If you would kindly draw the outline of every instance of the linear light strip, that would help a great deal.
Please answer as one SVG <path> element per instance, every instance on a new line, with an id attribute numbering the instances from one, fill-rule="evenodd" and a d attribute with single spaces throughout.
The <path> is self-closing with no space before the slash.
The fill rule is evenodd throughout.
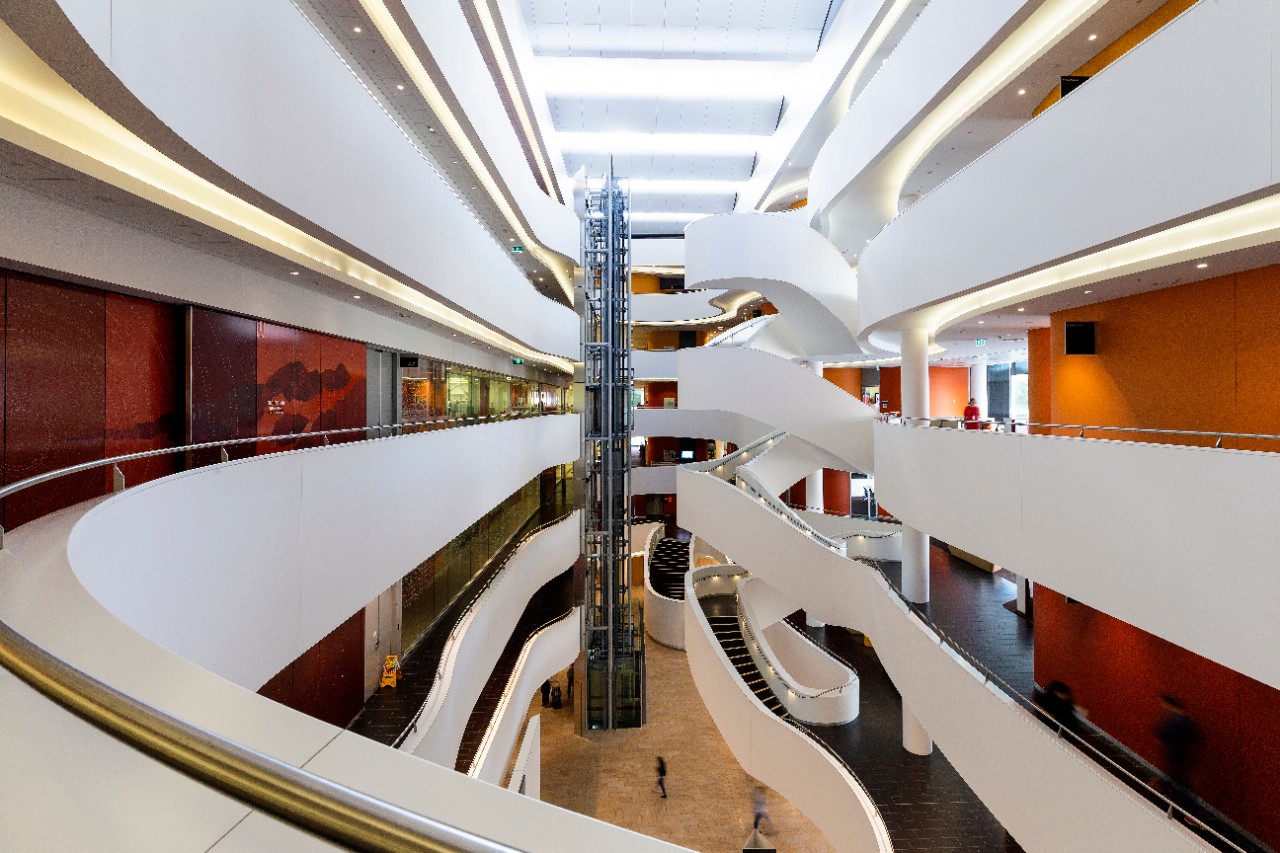
<path id="1" fill-rule="evenodd" d="M 569 372 L 573 363 L 558 356 L 537 352 L 496 332 L 207 181 L 168 158 L 100 110 L 49 68 L 10 28 L 0 23 L 0 136 L 62 164 L 248 242 L 282 258 L 340 280 L 514 354 Z"/>
<path id="2" fill-rule="evenodd" d="M 544 157 L 540 140 L 533 121 L 525 108 L 525 101 L 516 76 L 511 66 L 499 31 L 488 4 L 485 0 L 473 0 L 473 5 L 479 18 L 490 48 L 490 53 L 498 64 L 501 77 L 508 92 L 508 96 L 516 111 L 545 186 L 550 190 L 556 187 L 555 179 Z"/>
<path id="3" fill-rule="evenodd" d="M 1211 255 L 1280 242 L 1280 195 L 1274 195 L 1227 210 L 999 284 L 912 314 L 924 319 L 934 334 L 966 319 L 1022 301 Z"/>
<path id="4" fill-rule="evenodd" d="M 565 296 L 572 302 L 573 289 L 570 271 L 562 266 L 561 259 L 532 237 L 502 191 L 496 179 L 469 139 L 462 124 L 413 49 L 383 0 L 360 0 L 361 5 L 416 87 L 429 104 L 446 133 L 458 148 L 479 181 L 518 237 L 550 271 L 560 285 Z"/>

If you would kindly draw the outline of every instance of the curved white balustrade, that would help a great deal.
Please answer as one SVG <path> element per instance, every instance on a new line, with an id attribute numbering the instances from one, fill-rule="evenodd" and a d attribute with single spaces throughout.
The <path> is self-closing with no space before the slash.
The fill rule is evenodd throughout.
<path id="1" fill-rule="evenodd" d="M 696 598 L 714 594 L 733 594 L 737 567 L 712 567 L 692 571 L 686 581 L 685 633 L 688 640 L 687 659 L 702 700 L 736 759 L 746 772 L 774 789 L 810 818 L 836 850 L 842 853 L 891 853 L 893 848 L 880 815 L 864 789 L 832 755 L 798 729 L 775 716 L 745 686 L 717 640 Z"/>
<path id="2" fill-rule="evenodd" d="M 773 495 L 780 495 L 800 480 L 823 468 L 843 468 L 848 464 L 842 459 L 790 434 L 784 434 L 759 454 L 741 466 L 736 473 L 748 472 L 760 486 Z"/>
<path id="3" fill-rule="evenodd" d="M 117 617 L 150 639 L 243 687 L 255 690 L 359 609 L 544 469 L 576 459 L 580 452 L 579 415 L 546 416 L 277 454 L 184 473 L 131 488 L 90 511 L 78 526 L 68 547 L 80 581 Z M 443 483 L 468 483 L 441 499 Z"/>
<path id="4" fill-rule="evenodd" d="M 698 321 L 727 316 L 725 309 L 712 301 L 722 301 L 731 292 L 723 289 L 692 290 L 670 293 L 634 294 L 632 298 L 631 323 L 669 323 Z"/>
<path id="5" fill-rule="evenodd" d="M 663 351 L 633 350 L 631 354 L 631 360 L 634 380 L 673 380 L 677 379 L 676 364 L 676 350 Z"/>
<path id="6" fill-rule="evenodd" d="M 678 357 L 681 404 L 689 408 L 736 412 L 786 431 L 845 461 L 845 467 L 867 473 L 873 472 L 873 461 L 871 424 L 877 412 L 837 386 L 799 365 L 776 356 L 747 348 L 725 347 L 702 347 L 679 351 Z"/>
<path id="7" fill-rule="evenodd" d="M 858 716 L 860 691 L 856 674 L 783 620 L 764 618 L 756 606 L 759 593 L 765 582 L 749 577 L 738 582 L 740 617 L 747 649 L 761 675 L 782 704 L 796 719 L 808 724 L 838 725 L 850 722 Z"/>
<path id="8" fill-rule="evenodd" d="M 516 759 L 513 765 L 511 776 L 506 785 L 507 789 L 519 791 L 523 795 L 540 800 L 541 741 L 541 715 L 535 715 L 530 718 L 522 736 Z"/>
<path id="9" fill-rule="evenodd" d="M 113 579 L 121 596 L 146 594 L 135 578 L 144 576 L 194 582 L 206 565 L 195 551 L 209 546 L 229 558 L 220 571 L 235 572 L 231 557 L 263 548 L 274 555 L 281 542 L 298 549 L 298 533 L 281 524 L 273 530 L 227 523 L 226 507 L 239 501 L 271 521 L 295 515 L 304 500 L 309 511 L 323 516 L 324 503 L 352 523 L 333 522 L 364 555 L 351 560 L 345 548 L 324 561 L 326 582 L 351 587 L 345 578 L 397 560 L 398 536 L 379 535 L 378 525 L 361 526 L 365 486 L 397 492 L 406 476 L 385 475 L 377 465 L 348 471 L 340 461 L 359 444 L 289 454 L 331 455 L 345 488 L 308 498 L 269 457 L 198 469 L 46 517 L 7 532 L 0 563 L 0 617 L 30 639 L 89 674 L 149 704 L 214 733 L 367 794 L 523 850 L 558 851 L 568 837 L 593 850 L 676 850 L 672 845 L 543 804 L 329 726 L 242 688 L 145 638 L 112 614 L 83 587 L 77 575 L 97 575 L 105 586 L 113 580 L 98 571 L 117 548 L 136 553 L 150 565 Z M 105 850 L 153 851 L 194 850 L 328 850 L 332 847 L 191 781 L 54 706 L 5 671 L 0 671 L 0 737 L 6 760 L 0 763 L 0 848 L 26 851 Z M 211 542 L 188 540 L 150 515 L 152 504 L 134 499 L 134 493 L 157 492 L 206 525 Z M 243 622 L 230 621 L 208 628 L 248 658 L 268 625 L 245 631 Z M 390 523 L 406 528 L 423 523 L 423 509 L 447 514 L 447 501 L 400 503 Z M 202 620 L 205 600 L 175 594 L 170 601 L 173 619 Z M 234 469 L 261 465 L 265 473 L 252 479 L 262 492 L 247 488 Z M 289 574 L 291 563 L 258 562 L 262 574 Z M 193 492 L 181 484 L 194 479 L 206 481 L 198 491 L 203 502 L 188 504 Z M 157 544 L 142 555 L 129 540 L 141 534 Z M 111 508 L 112 526 L 92 524 L 87 516 L 102 517 Z M 281 613 L 254 610 L 253 619 L 275 620 Z M 244 602 L 253 603 L 254 586 L 245 580 Z M 438 440 L 456 431 L 439 431 L 421 437 Z M 67 803 L 75 803 L 76 819 L 67 819 Z M 414 436 L 370 444 L 414 441 Z"/>
<path id="10" fill-rule="evenodd" d="M 631 248 L 631 262 L 634 267 L 662 267 L 676 269 L 684 266 L 684 254 L 685 246 L 683 236 L 679 237 L 634 239 Z"/>
<path id="11" fill-rule="evenodd" d="M 844 356 L 862 352 L 855 339 L 859 325 L 857 280 L 855 274 L 830 242 L 803 224 L 767 214 L 741 213 L 704 217 L 686 227 L 686 282 L 689 286 L 734 287 L 757 292 L 769 298 L 797 336 L 807 357 Z"/>
<path id="12" fill-rule="evenodd" d="M 850 518 L 803 510 L 796 510 L 796 515 L 824 536 L 845 542 L 849 557 L 863 557 L 874 560 L 902 561 L 901 525 L 866 519 Z"/>
<path id="13" fill-rule="evenodd" d="M 723 440 L 741 446 L 748 445 L 773 430 L 756 419 L 730 411 L 718 411 L 704 407 L 687 406 L 677 409 L 643 408 L 634 409 L 633 436 L 685 437 Z"/>
<path id="14" fill-rule="evenodd" d="M 852 627 L 872 637 L 882 664 L 906 702 L 960 774 L 1025 851 L 1123 850 L 1144 853 L 1209 850 L 1213 849 L 1081 754 L 990 684 L 920 622 L 880 576 L 867 566 L 841 557 L 804 536 L 740 490 L 712 476 L 683 467 L 679 473 L 678 502 L 679 524 L 715 544 L 733 548 L 758 576 L 826 623 Z M 704 676 L 714 688 L 719 677 L 704 667 L 693 667 L 701 691 Z"/>
<path id="15" fill-rule="evenodd" d="M 675 464 L 656 465 L 632 467 L 630 472 L 632 496 L 655 494 L 673 494 L 675 487 Z"/>
<path id="16" fill-rule="evenodd" d="M 539 686 L 574 662 L 581 652 L 581 608 L 576 606 L 569 615 L 540 630 L 526 642 L 472 765 L 470 775 L 492 784 L 502 784 L 509 764 L 516 749 L 531 697 L 536 694 Z M 572 713 L 572 705 L 561 713 Z"/>
<path id="17" fill-rule="evenodd" d="M 187 168 L 207 171 L 202 156 L 250 188 L 296 215 L 312 237 L 349 244 L 361 260 L 430 288 L 437 297 L 537 350 L 577 358 L 578 321 L 571 310 L 538 294 L 504 249 L 465 206 L 298 9 L 290 4 L 149 3 L 139 0 L 112 3 L 109 15 L 97 0 L 60 0 L 59 5 L 89 46 L 77 60 L 105 66 L 152 115 L 130 125 L 147 134 L 176 134 L 195 151 L 184 153 Z M 573 215 L 560 205 L 557 242 L 572 255 L 577 243 Z M 300 255 L 295 262 L 342 276 L 344 261 Z M 404 222 L 431 222 L 411 240 L 402 239 Z M 135 108 L 121 96 L 102 106 L 123 114 Z M 185 213 L 172 199 L 152 190 L 147 197 Z M 146 194 L 149 188 L 121 177 L 124 188 Z M 479 275 L 491 285 L 483 288 L 469 286 Z M 228 73 L 227 56 L 236 56 L 235 73 Z M 78 134 L 69 141 L 79 145 L 89 134 Z M 295 244 L 285 236 L 279 245 L 292 249 Z"/>
<path id="18" fill-rule="evenodd" d="M 982 289 L 1034 270 L 1075 259 L 1273 191 L 1280 162 L 1280 140 L 1271 117 L 1280 105 L 1280 90 L 1272 86 L 1273 58 L 1280 47 L 1277 0 L 1241 0 L 1232 3 L 1200 2 L 896 218 L 865 249 L 858 268 L 862 336 L 925 322 L 933 330 L 971 313 L 1017 302 L 1034 285 L 1039 295 L 1243 246 L 1276 241 L 1274 215 L 1266 226 L 1251 222 L 1240 233 L 1228 222 L 1211 234 L 1166 240 L 1153 238 L 1105 258 L 983 293 Z M 1151 140 L 1178 140 L 1151 157 Z"/>
<path id="19" fill-rule="evenodd" d="M 1254 618 L 1260 602 L 1280 601 L 1280 576 L 1259 562 L 1259 556 L 1280 553 L 1280 530 L 1273 519 L 1280 473 L 1280 454 L 1131 442 L 879 425 L 875 428 L 879 500 L 906 523 L 1260 681 L 1280 688 L 1280 663 L 1272 652 L 1280 645 L 1280 625 L 1274 619 Z"/>
<path id="20" fill-rule="evenodd" d="M 898 214 L 900 196 L 914 166 L 951 130 L 1009 79 L 1066 33 L 1060 26 L 1041 33 L 1038 39 L 1014 32 L 1029 18 L 1056 14 L 1056 7 L 1072 7 L 1069 18 L 1080 19 L 1104 3 L 1073 0 L 992 0 L 980 4 L 959 0 L 934 0 L 925 7 L 887 61 L 870 80 L 821 149 L 810 173 L 809 200 L 817 226 L 848 257 L 856 257 L 881 228 Z M 1014 34 L 1029 59 L 1006 67 L 998 74 L 983 74 L 993 54 L 1012 52 L 1007 41 Z M 979 77 L 987 82 L 976 87 Z"/>
<path id="21" fill-rule="evenodd" d="M 681 650 L 685 649 L 684 628 L 684 617 L 685 601 L 669 598 L 653 589 L 650 578 L 650 563 L 654 548 L 660 539 L 663 527 L 660 526 L 651 533 L 645 550 L 643 567 L 645 630 L 652 639 L 666 647 Z M 690 562 L 694 561 L 692 548 L 690 554 Z"/>
<path id="22" fill-rule="evenodd" d="M 537 533 L 513 553 L 507 564 L 454 629 L 442 653 L 439 674 L 425 702 L 414 734 L 405 740 L 401 749 L 444 766 L 454 767 L 468 720 L 530 598 L 545 584 L 572 567 L 581 552 L 580 510 L 565 519 Z"/>

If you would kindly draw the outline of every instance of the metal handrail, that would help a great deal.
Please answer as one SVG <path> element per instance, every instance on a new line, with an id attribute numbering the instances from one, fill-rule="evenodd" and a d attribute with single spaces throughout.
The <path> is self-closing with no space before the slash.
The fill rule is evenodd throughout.
<path id="1" fill-rule="evenodd" d="M 1007 424 L 1011 430 L 1018 427 L 1069 430 L 1078 431 L 1078 438 L 1083 438 L 1085 432 L 1111 432 L 1212 438 L 1216 439 L 1215 448 L 1220 448 L 1222 439 L 1268 440 L 1280 441 L 1280 435 L 1269 434 L 1240 433 L 1221 431 L 1182 430 L 1136 427 L 1124 427 L 1078 424 L 1042 423 L 1010 418 L 1006 421 L 982 420 L 977 423 Z M 885 422 L 924 422 L 928 424 L 941 418 L 926 418 L 910 416 L 898 416 Z M 964 420 L 947 418 L 963 424 Z M 967 430 L 974 432 L 984 432 L 981 430 Z"/>
<path id="2" fill-rule="evenodd" d="M 735 475 L 736 482 L 739 487 L 755 497 L 801 533 L 813 539 L 824 547 L 842 556 L 847 556 L 847 544 L 831 538 L 819 532 L 783 502 L 763 489 L 749 472 L 739 470 Z"/>
<path id="3" fill-rule="evenodd" d="M 852 667 L 845 666 L 855 675 L 855 681 L 851 681 L 815 692 L 808 689 L 801 688 L 784 677 L 780 664 L 775 664 L 765 652 L 767 645 L 757 636 L 743 607 L 741 595 L 741 582 L 735 590 L 735 603 L 737 608 L 740 631 L 749 638 L 763 659 L 767 662 L 774 677 L 785 687 L 799 698 L 810 699 L 819 698 L 834 692 L 842 692 L 847 688 L 856 683 L 856 674 Z M 821 650 L 830 656 L 830 652 L 823 647 Z"/>
<path id="4" fill-rule="evenodd" d="M 98 680 L 49 653 L 0 620 L 0 665 L 43 695 L 117 739 L 193 779 L 285 821 L 315 836 L 359 850 L 380 851 L 455 851 L 459 853 L 511 853 L 512 848 L 412 812 L 297 768 L 193 725 L 142 702 Z M 212 448 L 224 448 L 231 445 L 319 437 L 327 446 L 328 436 L 438 425 L 442 423 L 467 424 L 536 416 L 528 413 L 503 416 L 481 416 L 340 429 L 202 443 L 122 455 L 43 473 L 0 488 L 0 499 L 60 477 L 136 459 Z M 117 469 L 117 487 L 124 486 Z"/>
<path id="5" fill-rule="evenodd" d="M 392 748 L 399 749 L 411 734 L 416 732 L 418 724 L 436 694 L 436 689 L 440 682 L 449 649 L 455 645 L 463 625 L 480 599 L 503 573 L 502 571 L 518 551 L 536 535 L 551 527 L 561 523 L 574 513 L 575 509 L 570 509 L 560 516 L 538 525 L 521 537 L 507 553 L 500 558 L 483 582 L 478 585 L 460 613 L 443 645 L 440 660 L 437 664 L 431 687 L 415 715 L 392 743 Z M 465 585 L 459 596 L 466 593 Z"/>
<path id="6" fill-rule="evenodd" d="M 993 685 L 1014 702 L 1029 708 L 1037 719 L 1043 719 L 1044 712 L 1032 701 L 1010 685 L 948 635 L 917 605 L 909 600 L 885 573 L 876 560 L 860 557 L 852 559 L 873 569 L 902 604 L 927 628 L 937 636 L 940 645 L 946 645 L 983 676 L 983 685 Z M 1145 795 L 1151 796 L 1164 803 L 1166 816 L 1173 818 L 1178 813 L 1193 820 L 1195 816 L 1121 765 L 1074 732 L 1059 723 L 1056 727 L 1057 734 L 1070 740 L 1077 748 L 1089 754 L 1117 775 L 1125 777 Z M 1238 853 L 1247 853 L 1244 849 L 1202 822 L 1198 821 L 1199 827 Z"/>
<path id="7" fill-rule="evenodd" d="M 320 438 L 323 446 L 329 446 L 329 436 L 362 433 L 392 431 L 390 436 L 378 435 L 363 440 L 374 440 L 395 436 L 398 429 L 403 436 L 405 430 L 417 427 L 428 427 L 443 424 L 466 425 L 541 417 L 542 413 L 513 413 L 504 415 L 471 416 L 458 418 L 440 418 L 424 421 L 342 428 L 309 432 L 213 441 L 125 454 L 77 464 L 31 476 L 0 488 L 0 501 L 28 488 L 63 477 L 112 465 L 115 469 L 116 485 L 115 491 L 122 491 L 125 486 L 123 476 L 118 469 L 119 463 L 173 454 L 212 449 L 223 450 L 222 462 L 230 461 L 224 449 L 233 446 L 271 442 L 282 442 L 308 438 Z M 0 525 L 0 551 L 4 548 L 5 529 Z M 281 448 L 278 452 L 287 452 L 295 448 Z"/>

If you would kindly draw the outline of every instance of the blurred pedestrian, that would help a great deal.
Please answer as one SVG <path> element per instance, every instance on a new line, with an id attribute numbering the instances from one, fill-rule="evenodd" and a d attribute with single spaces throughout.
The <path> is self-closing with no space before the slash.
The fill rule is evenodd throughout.
<path id="1" fill-rule="evenodd" d="M 1170 694 L 1163 694 L 1160 698 L 1163 713 L 1153 732 L 1161 744 L 1164 755 L 1164 770 L 1169 781 L 1168 792 L 1171 800 L 1185 811 L 1194 804 L 1194 797 L 1190 791 L 1188 775 L 1193 749 L 1199 738 L 1198 728 L 1186 713 L 1181 700 Z M 1189 823 L 1195 822 L 1185 813 L 1183 818 Z"/>
<path id="2" fill-rule="evenodd" d="M 567 700 L 572 703 L 574 690 L 575 676 L 575 667 L 571 664 L 567 672 Z"/>
<path id="3" fill-rule="evenodd" d="M 754 816 L 753 825 L 753 829 L 759 830 L 762 822 L 769 821 L 769 816 L 767 810 L 766 794 L 763 787 L 757 786 L 753 793 L 753 810 Z"/>
<path id="4" fill-rule="evenodd" d="M 1036 700 L 1043 712 L 1054 723 L 1062 729 L 1077 735 L 1080 733 L 1081 725 L 1071 688 L 1061 681 L 1055 680 L 1049 686 Z"/>
<path id="5" fill-rule="evenodd" d="M 550 703 L 551 683 L 549 679 L 546 679 L 541 688 L 542 707 L 548 707 Z"/>
<path id="6" fill-rule="evenodd" d="M 665 785 L 665 780 L 667 773 L 667 768 L 665 760 L 662 756 L 658 756 L 656 763 L 656 771 L 657 779 L 656 784 L 661 792 L 661 798 L 667 798 L 667 793 Z"/>

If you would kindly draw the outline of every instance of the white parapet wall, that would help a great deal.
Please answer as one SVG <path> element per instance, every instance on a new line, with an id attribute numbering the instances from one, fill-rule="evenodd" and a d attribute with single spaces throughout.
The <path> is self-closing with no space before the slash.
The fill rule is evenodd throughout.
<path id="1" fill-rule="evenodd" d="M 1152 853 L 1212 850 L 1208 844 L 1065 741 L 998 688 L 924 625 L 872 567 L 839 555 L 804 534 L 744 492 L 712 476 L 682 467 L 677 485 L 680 526 L 734 551 L 752 572 L 825 623 L 855 628 L 871 637 L 886 672 L 931 737 L 961 775 L 1025 851 L 1067 853 L 1083 850 L 1119 850 Z M 695 678 L 701 679 L 703 670 L 694 667 Z"/>
<path id="2" fill-rule="evenodd" d="M 847 768 L 822 746 L 799 729 L 775 716 L 747 689 L 715 637 L 697 599 L 701 596 L 733 592 L 740 569 L 733 567 L 712 567 L 692 571 L 686 582 L 686 627 L 688 662 L 700 695 L 728 746 L 745 771 L 783 795 L 812 821 L 839 853 L 891 853 L 893 848 L 881 817 L 869 795 Z"/>
<path id="3" fill-rule="evenodd" d="M 650 561 L 656 544 L 662 539 L 662 525 L 651 532 L 645 552 L 644 567 L 644 588 L 645 630 L 652 639 L 664 646 L 676 649 L 685 649 L 684 628 L 684 617 L 685 601 L 667 598 L 654 590 L 650 581 Z"/>

